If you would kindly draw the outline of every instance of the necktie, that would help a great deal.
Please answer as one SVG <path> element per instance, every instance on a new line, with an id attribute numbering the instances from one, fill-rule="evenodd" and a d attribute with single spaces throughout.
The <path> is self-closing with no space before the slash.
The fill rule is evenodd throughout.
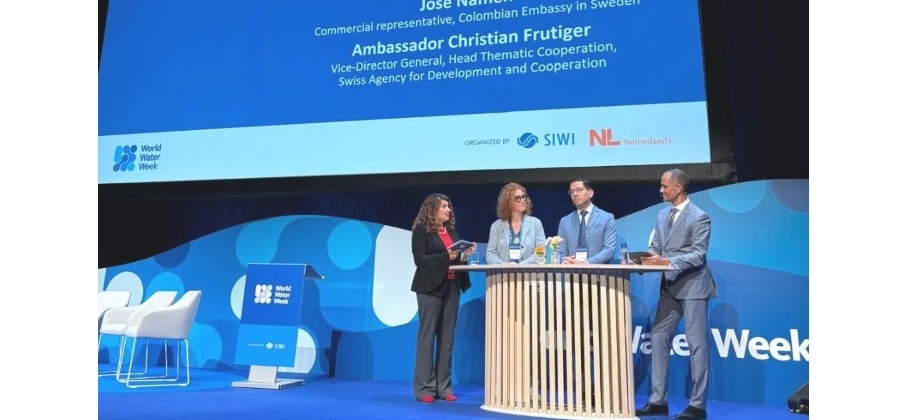
<path id="1" fill-rule="evenodd" d="M 582 248 L 587 248 L 586 233 L 586 225 L 585 220 L 587 212 L 588 211 L 584 210 L 580 212 L 581 216 L 578 233 L 578 242 L 577 247 Z"/>
<path id="2" fill-rule="evenodd" d="M 678 211 L 676 207 L 672 207 L 670 211 L 670 213 L 668 221 L 668 228 L 670 229 L 673 225 L 676 219 L 676 218 Z"/>

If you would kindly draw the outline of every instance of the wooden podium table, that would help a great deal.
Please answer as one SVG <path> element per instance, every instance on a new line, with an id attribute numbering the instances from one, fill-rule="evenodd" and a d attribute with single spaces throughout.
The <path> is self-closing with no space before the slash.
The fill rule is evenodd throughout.
<path id="1" fill-rule="evenodd" d="M 485 384 L 483 409 L 507 414 L 564 419 L 597 418 L 621 418 L 636 419 L 632 356 L 632 327 L 629 279 L 629 272 L 658 272 L 671 270 L 664 266 L 593 264 L 499 264 L 450 266 L 454 270 L 486 273 L 485 304 Z"/>

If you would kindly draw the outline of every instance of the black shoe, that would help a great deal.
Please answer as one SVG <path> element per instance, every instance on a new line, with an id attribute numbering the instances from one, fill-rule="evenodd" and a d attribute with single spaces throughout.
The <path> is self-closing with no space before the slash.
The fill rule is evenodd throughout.
<path id="1" fill-rule="evenodd" d="M 705 409 L 703 409 L 688 405 L 686 409 L 682 412 L 674 416 L 676 420 L 702 420 L 707 418 L 707 413 Z"/>
<path id="2" fill-rule="evenodd" d="M 644 407 L 636 410 L 636 416 L 668 415 L 669 411 L 669 408 L 667 404 L 662 405 L 649 403 Z"/>

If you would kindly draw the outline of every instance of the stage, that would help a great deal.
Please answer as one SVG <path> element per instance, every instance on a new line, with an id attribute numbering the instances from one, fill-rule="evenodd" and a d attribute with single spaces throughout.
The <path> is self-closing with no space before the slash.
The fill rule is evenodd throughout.
<path id="1" fill-rule="evenodd" d="M 139 389 L 129 389 L 110 376 L 98 378 L 98 419 L 171 420 L 250 418 L 278 420 L 366 419 L 370 420 L 415 419 L 438 420 L 469 419 L 525 419 L 534 418 L 493 413 L 482 409 L 484 393 L 481 386 L 455 386 L 458 402 L 446 402 L 439 400 L 432 404 L 426 404 L 415 401 L 410 382 L 397 382 L 341 379 L 322 376 L 295 376 L 304 379 L 304 385 L 278 390 L 235 388 L 230 383 L 247 378 L 247 371 L 193 369 L 191 384 L 185 387 L 166 387 Z M 786 406 L 710 401 L 707 408 L 709 420 L 807 420 L 808 415 L 791 413 Z M 672 418 L 686 406 L 687 398 L 672 398 L 670 402 L 671 416 L 646 417 L 650 419 Z M 641 395 L 637 398 L 637 406 L 644 405 L 647 396 Z"/>

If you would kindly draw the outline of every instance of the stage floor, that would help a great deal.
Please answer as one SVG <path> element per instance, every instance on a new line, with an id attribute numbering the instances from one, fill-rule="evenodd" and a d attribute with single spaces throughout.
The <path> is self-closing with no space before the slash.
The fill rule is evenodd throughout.
<path id="1" fill-rule="evenodd" d="M 296 376 L 305 380 L 303 385 L 278 390 L 231 387 L 232 382 L 247 379 L 247 371 L 193 369 L 191 384 L 184 387 L 169 387 L 129 389 L 110 376 L 98 378 L 98 419 L 171 420 L 250 418 L 280 420 L 366 419 L 393 420 L 421 419 L 430 420 L 476 419 L 522 419 L 533 418 L 494 413 L 480 408 L 484 398 L 482 386 L 455 386 L 458 402 L 446 402 L 439 400 L 432 404 L 424 404 L 414 400 L 411 383 Z M 791 413 L 785 405 L 764 405 L 729 402 L 710 401 L 707 408 L 709 420 L 807 420 L 808 415 Z M 687 399 L 671 398 L 671 416 L 646 417 L 650 419 L 672 418 L 686 406 Z M 647 397 L 639 395 L 637 404 L 643 405 Z"/>

